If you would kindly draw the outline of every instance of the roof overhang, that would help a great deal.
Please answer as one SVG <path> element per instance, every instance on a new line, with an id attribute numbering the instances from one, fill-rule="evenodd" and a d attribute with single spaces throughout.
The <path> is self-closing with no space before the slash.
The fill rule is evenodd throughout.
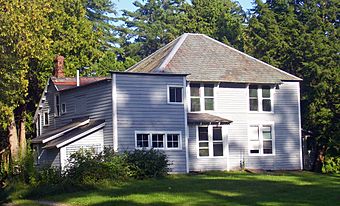
<path id="1" fill-rule="evenodd" d="M 228 124 L 232 123 L 232 121 L 218 116 L 206 113 L 189 113 L 188 112 L 187 117 L 188 124 L 199 125 L 228 125 Z"/>

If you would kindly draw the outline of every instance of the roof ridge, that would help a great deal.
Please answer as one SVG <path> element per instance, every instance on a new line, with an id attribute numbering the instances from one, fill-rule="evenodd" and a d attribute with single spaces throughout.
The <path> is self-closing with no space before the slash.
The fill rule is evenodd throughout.
<path id="1" fill-rule="evenodd" d="M 189 34 L 190 33 L 185 33 L 178 37 L 179 39 L 176 43 L 174 47 L 172 48 L 171 52 L 167 55 L 165 59 L 159 67 L 153 70 L 156 72 L 164 71 L 164 70 L 167 65 L 171 60 L 177 52 L 180 47 L 183 43 Z"/>
<path id="2" fill-rule="evenodd" d="M 296 76 L 284 71 L 269 64 L 249 55 L 234 48 L 216 40 L 204 34 L 200 34 L 204 37 L 209 39 L 210 40 L 214 41 L 214 42 L 219 44 L 238 53 L 254 60 L 267 66 L 271 67 L 271 68 L 276 70 L 277 71 L 292 77 L 297 79 L 298 80 L 302 81 L 302 79 Z"/>
<path id="3" fill-rule="evenodd" d="M 162 47 L 158 49 L 154 52 L 137 63 L 133 65 L 124 71 L 127 72 L 128 72 L 132 70 L 139 65 L 151 58 L 162 51 L 163 49 L 168 47 L 170 46 L 177 41 L 180 37 L 178 37 L 176 38 L 167 44 Z"/>

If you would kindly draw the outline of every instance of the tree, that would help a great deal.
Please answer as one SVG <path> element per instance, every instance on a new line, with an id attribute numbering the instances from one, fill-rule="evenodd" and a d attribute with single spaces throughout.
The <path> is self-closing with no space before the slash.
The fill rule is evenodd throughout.
<path id="1" fill-rule="evenodd" d="M 239 4 L 235 3 L 230 0 L 214 0 L 210 1 L 200 0 L 194 0 L 190 3 L 184 0 L 149 0 L 144 3 L 137 1 L 133 4 L 138 8 L 134 12 L 124 11 L 123 18 L 126 27 L 122 31 L 122 37 L 127 40 L 122 46 L 130 57 L 139 60 L 149 55 L 161 47 L 173 40 L 180 35 L 187 32 L 194 33 L 202 33 L 243 50 L 243 37 L 242 33 L 244 28 L 243 24 L 245 20 L 245 15 Z"/>
<path id="2" fill-rule="evenodd" d="M 26 134 L 26 128 L 30 128 L 26 121 L 34 110 L 40 94 L 37 89 L 42 86 L 50 75 L 52 70 L 53 60 L 56 54 L 64 55 L 66 58 L 65 72 L 70 75 L 75 74 L 76 69 L 94 64 L 102 56 L 101 45 L 100 41 L 102 33 L 94 31 L 92 22 L 85 17 L 86 11 L 81 0 L 65 0 L 57 1 L 36 0 L 28 2 L 23 2 L 18 0 L 8 1 L 0 0 L 0 22 L 1 25 L 0 34 L 1 51 L 0 55 L 1 93 L 0 100 L 2 113 L 1 114 L 2 125 L 8 129 L 8 139 L 10 144 L 12 159 L 15 161 L 20 157 L 18 148 L 25 148 Z M 16 124 L 19 123 L 19 131 L 16 131 Z M 21 143 L 19 147 L 17 143 Z"/>
<path id="3" fill-rule="evenodd" d="M 302 0 L 298 1 L 277 1 L 271 0 L 264 3 L 258 0 L 249 21 L 249 26 L 247 30 L 248 39 L 246 49 L 252 55 L 284 70 L 303 78 L 301 85 L 302 105 L 302 118 L 303 128 L 312 132 L 313 136 L 317 139 L 319 151 L 318 159 L 316 161 L 316 170 L 320 171 L 322 163 L 325 153 L 338 155 L 340 147 L 339 120 L 339 79 L 340 70 L 339 63 L 339 18 L 337 15 L 339 12 L 339 3 L 333 0 L 325 1 L 311 0 L 313 1 L 306 1 Z"/>

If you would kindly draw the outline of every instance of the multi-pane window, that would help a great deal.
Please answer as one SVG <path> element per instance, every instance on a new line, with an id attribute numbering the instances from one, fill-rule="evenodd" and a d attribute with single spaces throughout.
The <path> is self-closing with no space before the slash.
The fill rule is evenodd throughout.
<path id="1" fill-rule="evenodd" d="M 249 153 L 252 154 L 264 155 L 269 154 L 273 154 L 273 129 L 272 125 L 251 125 L 249 128 Z"/>
<path id="2" fill-rule="evenodd" d="M 211 126 L 207 127 L 198 127 L 198 156 L 203 157 L 214 157 L 223 156 L 224 144 L 222 132 L 222 127 L 214 126 L 215 127 Z"/>
<path id="3" fill-rule="evenodd" d="M 213 156 L 223 156 L 223 144 L 222 131 L 222 127 L 213 127 Z"/>
<path id="4" fill-rule="evenodd" d="M 192 112 L 199 111 L 209 111 L 214 110 L 214 84 L 204 84 L 192 83 L 194 84 L 190 84 L 190 100 L 191 102 L 190 107 Z"/>
<path id="5" fill-rule="evenodd" d="M 205 110 L 214 110 L 214 85 L 212 84 L 204 84 L 204 100 Z"/>
<path id="6" fill-rule="evenodd" d="M 146 148 L 151 149 L 149 148 L 166 149 L 180 149 L 181 145 L 181 143 L 180 132 L 136 132 L 136 148 Z"/>
<path id="7" fill-rule="evenodd" d="M 149 134 L 137 134 L 137 148 L 148 148 L 149 146 Z"/>
<path id="8" fill-rule="evenodd" d="M 179 148 L 179 134 L 167 134 L 167 148 Z"/>
<path id="9" fill-rule="evenodd" d="M 190 87 L 191 103 L 191 111 L 199 111 L 201 110 L 200 97 L 200 84 L 191 84 Z"/>
<path id="10" fill-rule="evenodd" d="M 272 110 L 272 99 L 271 90 L 270 86 L 264 86 L 250 85 L 249 88 L 249 110 L 252 111 L 256 111 L 271 112 Z"/>
<path id="11" fill-rule="evenodd" d="M 164 146 L 164 134 L 152 134 L 152 147 L 155 148 L 163 148 Z"/>
<path id="12" fill-rule="evenodd" d="M 183 87 L 179 86 L 169 86 L 168 93 L 169 93 L 168 98 L 168 102 L 171 103 L 182 103 L 183 101 Z"/>
<path id="13" fill-rule="evenodd" d="M 209 142 L 208 131 L 208 127 L 200 127 L 198 128 L 199 134 L 198 140 L 199 142 L 199 156 L 209 156 Z"/>
<path id="14" fill-rule="evenodd" d="M 60 105 L 61 107 L 60 102 L 60 96 L 61 95 L 57 94 L 55 96 L 55 114 L 56 116 L 60 116 L 61 112 L 60 111 Z"/>

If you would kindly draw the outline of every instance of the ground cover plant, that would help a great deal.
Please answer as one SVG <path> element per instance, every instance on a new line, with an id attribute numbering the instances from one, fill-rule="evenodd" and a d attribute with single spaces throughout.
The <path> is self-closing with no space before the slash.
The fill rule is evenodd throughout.
<path id="1" fill-rule="evenodd" d="M 131 180 L 119 183 L 107 182 L 102 182 L 87 188 L 73 188 L 71 191 L 66 188 L 37 188 L 33 189 L 26 186 L 16 190 L 10 194 L 14 203 L 26 203 L 22 205 L 34 204 L 33 200 L 46 200 L 58 202 L 70 205 L 182 205 L 292 205 L 336 205 L 340 200 L 340 176 L 336 175 L 325 175 L 308 172 L 273 172 L 257 174 L 252 174 L 244 172 L 207 172 L 209 173 L 182 175 L 171 175 L 161 178 L 152 178 L 141 180 Z"/>

